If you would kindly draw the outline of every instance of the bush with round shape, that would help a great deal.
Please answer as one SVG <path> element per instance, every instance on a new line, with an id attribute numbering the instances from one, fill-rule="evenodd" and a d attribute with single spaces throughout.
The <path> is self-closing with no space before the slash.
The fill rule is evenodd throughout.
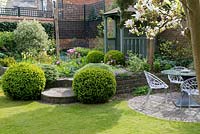
<path id="1" fill-rule="evenodd" d="M 105 55 L 104 59 L 104 63 L 107 63 L 111 65 L 124 65 L 125 63 L 125 57 L 123 53 L 117 50 L 112 50 L 108 51 Z"/>
<path id="2" fill-rule="evenodd" d="M 42 69 L 44 72 L 46 80 L 46 85 L 49 84 L 50 84 L 55 81 L 58 77 L 59 76 L 58 72 L 55 67 L 56 66 L 46 64 L 42 64 L 40 65 L 39 65 Z"/>
<path id="3" fill-rule="evenodd" d="M 19 23 L 18 22 L 17 28 L 14 32 L 14 36 L 15 38 L 17 51 L 20 53 L 25 52 L 29 52 L 33 54 L 34 56 L 38 54 L 38 52 L 45 50 L 43 49 L 47 50 L 48 46 L 48 36 L 45 31 L 44 27 L 42 27 L 42 26 L 39 22 L 35 21 L 27 21 L 25 20 Z"/>
<path id="4" fill-rule="evenodd" d="M 104 59 L 104 53 L 100 51 L 94 50 L 92 51 L 90 51 L 87 56 L 87 62 L 90 63 L 101 63 Z"/>
<path id="5" fill-rule="evenodd" d="M 107 70 L 96 67 L 91 67 L 93 68 L 86 68 L 80 71 L 79 71 L 75 74 L 72 86 L 74 91 L 77 96 L 77 97 L 80 102 L 89 104 L 104 103 L 106 102 L 115 94 L 116 90 L 116 82 L 115 77 L 113 73 L 108 71 Z"/>
<path id="6" fill-rule="evenodd" d="M 17 100 L 35 100 L 39 99 L 43 90 L 45 86 L 46 78 L 45 80 L 45 75 L 42 69 L 36 66 L 36 65 L 25 63 L 18 63 L 20 64 L 16 64 L 8 69 L 5 73 L 2 78 L 2 88 L 4 92 L 4 94 L 12 99 Z"/>

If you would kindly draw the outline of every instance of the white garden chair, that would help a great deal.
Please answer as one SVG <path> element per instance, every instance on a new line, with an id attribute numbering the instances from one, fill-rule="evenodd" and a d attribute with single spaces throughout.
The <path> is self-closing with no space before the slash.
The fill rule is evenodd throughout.
<path id="1" fill-rule="evenodd" d="M 178 75 L 168 75 L 168 78 L 170 82 L 170 94 L 172 90 L 172 88 L 171 90 L 172 84 L 176 84 L 181 85 L 179 84 L 183 83 L 184 80 L 182 76 Z M 176 66 L 171 69 L 179 71 L 184 70 L 189 70 L 185 67 L 180 66 Z"/>
<path id="2" fill-rule="evenodd" d="M 150 94 L 153 89 L 164 89 L 165 91 L 165 103 L 167 100 L 167 90 L 169 86 L 163 81 L 156 76 L 150 73 L 151 72 L 144 71 L 144 73 L 146 77 L 147 82 L 149 86 L 149 89 L 148 94 L 147 94 L 145 103 L 147 103 L 149 99 Z"/>
<path id="3" fill-rule="evenodd" d="M 181 103 L 182 105 L 183 96 L 183 92 L 187 93 L 189 98 L 189 103 L 188 107 L 190 108 L 191 100 L 191 96 L 194 95 L 199 95 L 198 84 L 197 86 L 197 81 L 196 77 L 195 77 L 188 79 L 184 81 L 181 85 L 181 94 L 182 92 L 181 99 Z"/>

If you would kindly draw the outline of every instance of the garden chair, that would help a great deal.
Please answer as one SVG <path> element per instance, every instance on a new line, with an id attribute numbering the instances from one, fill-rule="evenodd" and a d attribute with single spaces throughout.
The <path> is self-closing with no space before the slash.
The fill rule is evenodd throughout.
<path id="1" fill-rule="evenodd" d="M 188 107 L 190 108 L 191 100 L 191 96 L 194 95 L 199 95 L 198 84 L 197 86 L 197 81 L 196 77 L 195 77 L 188 79 L 184 81 L 181 85 L 181 105 L 182 103 L 184 93 L 187 93 L 189 98 L 187 99 L 189 99 L 189 103 Z"/>
<path id="2" fill-rule="evenodd" d="M 180 71 L 183 70 L 187 70 L 188 68 L 181 66 L 176 66 L 172 68 L 172 69 Z"/>
<path id="3" fill-rule="evenodd" d="M 149 96 L 152 90 L 155 89 L 164 89 L 165 91 L 165 103 L 167 100 L 167 90 L 169 86 L 163 81 L 156 76 L 150 73 L 151 72 L 144 71 L 144 73 L 146 77 L 147 82 L 149 86 L 149 89 L 148 94 L 147 94 L 145 103 L 147 103 L 149 99 Z"/>
<path id="4" fill-rule="evenodd" d="M 172 91 L 171 86 L 172 88 L 172 84 L 176 84 L 181 85 L 179 84 L 183 83 L 184 80 L 182 76 L 178 75 L 168 75 L 168 78 L 170 82 L 170 89 L 169 87 L 170 91 L 171 98 L 172 97 L 171 93 Z M 180 71 L 183 70 L 189 70 L 185 67 L 180 66 L 176 66 L 172 68 L 172 69 Z"/>

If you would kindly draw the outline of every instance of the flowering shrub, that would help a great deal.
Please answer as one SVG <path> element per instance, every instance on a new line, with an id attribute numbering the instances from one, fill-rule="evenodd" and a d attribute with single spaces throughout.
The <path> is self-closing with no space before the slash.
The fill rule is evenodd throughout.
<path id="1" fill-rule="evenodd" d="M 38 54 L 38 52 L 43 51 L 44 49 L 46 50 L 48 46 L 48 36 L 45 31 L 45 30 L 39 22 L 35 21 L 23 21 L 19 23 L 18 22 L 17 28 L 14 32 L 14 35 L 16 43 L 16 49 L 19 53 L 24 52 L 29 52 L 33 54 L 34 56 Z"/>
<path id="2" fill-rule="evenodd" d="M 141 35 L 145 33 L 148 38 L 154 38 L 157 34 L 162 32 L 166 30 L 167 29 L 175 28 L 179 26 L 181 26 L 181 21 L 183 17 L 183 11 L 182 6 L 180 2 L 176 0 L 170 0 L 172 1 L 166 0 L 161 1 L 163 2 L 159 2 L 151 0 L 138 0 L 134 7 L 136 9 L 135 14 L 132 15 L 133 19 L 129 19 L 125 22 L 125 26 L 130 29 L 129 31 L 134 34 Z"/>
<path id="3" fill-rule="evenodd" d="M 79 52 L 77 52 L 75 48 L 74 48 L 67 50 L 67 55 L 70 59 L 74 59 L 82 57 L 81 56 Z"/>

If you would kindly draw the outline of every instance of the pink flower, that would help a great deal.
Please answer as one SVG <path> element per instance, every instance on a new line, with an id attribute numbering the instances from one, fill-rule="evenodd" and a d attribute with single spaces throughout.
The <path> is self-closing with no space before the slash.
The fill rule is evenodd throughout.
<path id="1" fill-rule="evenodd" d="M 66 51 L 68 52 L 67 53 L 71 54 L 75 53 L 76 50 L 74 49 L 70 49 Z"/>

